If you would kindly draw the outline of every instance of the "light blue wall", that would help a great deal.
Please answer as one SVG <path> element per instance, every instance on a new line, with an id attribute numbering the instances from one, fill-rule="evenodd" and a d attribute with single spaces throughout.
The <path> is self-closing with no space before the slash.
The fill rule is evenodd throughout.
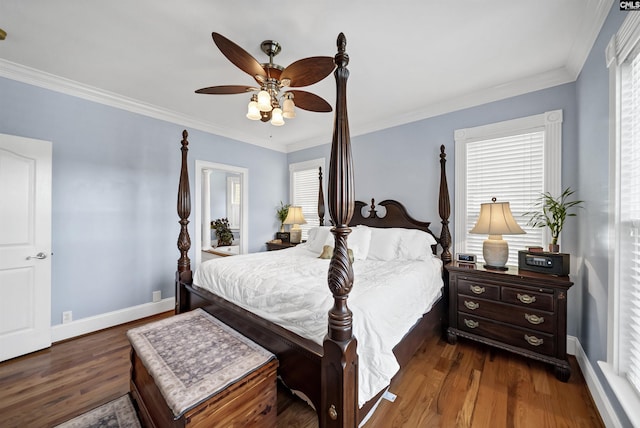
<path id="1" fill-rule="evenodd" d="M 563 167 L 563 184 L 575 186 L 572 179 L 575 163 L 572 154 L 577 148 L 575 89 L 575 84 L 566 84 L 549 89 L 475 107 L 385 130 L 352 138 L 352 149 L 354 168 L 355 194 L 356 199 L 369 202 L 372 197 L 377 200 L 394 199 L 401 201 L 412 216 L 419 220 L 432 221 L 432 229 L 437 235 L 440 230 L 437 202 L 438 198 L 440 170 L 439 157 L 441 144 L 445 144 L 447 156 L 447 175 L 453 210 L 453 199 L 455 187 L 454 178 L 454 130 L 522 117 L 559 109 L 563 109 L 563 156 L 567 165 Z M 287 156 L 290 163 L 325 156 L 329 165 L 330 148 L 328 144 L 291 153 Z M 450 227 L 453 232 L 454 211 L 451 212 Z M 352 73 L 350 79 L 357 79 L 357 75 Z"/>
<path id="2" fill-rule="evenodd" d="M 597 361 L 606 359 L 607 344 L 608 278 L 608 242 L 609 158 L 608 154 L 609 110 L 608 70 L 605 64 L 605 47 L 628 13 L 619 11 L 615 1 L 610 13 L 576 82 L 424 120 L 406 125 L 352 138 L 355 175 L 355 196 L 360 200 L 393 198 L 404 202 L 410 213 L 419 219 L 437 221 L 438 145 L 445 144 L 448 155 L 448 175 L 450 195 L 453 203 L 454 189 L 454 152 L 453 133 L 455 129 L 471 127 L 536 114 L 555 109 L 563 109 L 562 187 L 571 186 L 585 203 L 577 218 L 568 222 L 563 230 L 562 249 L 572 255 L 572 278 L 575 283 L 568 295 L 568 333 L 577 337 L 598 377 L 623 426 L 632 426 L 600 371 Z M 288 155 L 289 162 L 297 162 L 321 156 L 329 157 L 329 145 L 294 152 Z M 351 73 L 350 80 L 357 79 L 357 75 Z M 434 232 L 438 233 L 439 228 L 436 224 Z"/>
<path id="3" fill-rule="evenodd" d="M 605 48 L 624 20 L 629 12 L 618 11 L 618 3 L 614 2 L 612 9 L 576 83 L 577 88 L 579 135 L 580 145 L 573 155 L 577 168 L 578 198 L 585 200 L 585 208 L 578 217 L 579 227 L 577 253 L 581 261 L 579 268 L 575 276 L 581 292 L 579 304 L 581 309 L 578 336 L 580 342 L 622 421 L 623 426 L 631 426 L 610 389 L 597 363 L 598 360 L 606 360 L 607 352 L 608 282 L 609 269 L 608 244 L 609 186 L 609 73 L 605 61 Z"/>
<path id="4" fill-rule="evenodd" d="M 53 141 L 52 236 L 52 325 L 60 324 L 62 311 L 73 310 L 74 320 L 150 302 L 153 290 L 161 290 L 163 297 L 174 296 L 173 282 L 179 253 L 176 244 L 179 228 L 176 206 L 180 159 L 181 126 L 7 79 L 0 78 L 1 109 L 0 114 L 0 133 Z M 288 171 L 285 154 L 198 131 L 189 130 L 192 203 L 194 209 L 194 172 L 196 159 L 244 167 L 249 169 L 249 251 L 260 251 L 278 228 L 274 209 L 280 200 L 287 200 Z M 194 237 L 194 225 L 190 223 L 190 234 Z M 193 248 L 189 257 L 194 258 Z"/>
<path id="5" fill-rule="evenodd" d="M 567 170 L 574 171 L 571 153 L 576 151 L 576 125 L 575 84 L 565 84 L 557 87 L 443 115 L 373 133 L 352 137 L 352 151 L 354 167 L 355 195 L 357 199 L 367 201 L 374 197 L 378 202 L 387 199 L 397 199 L 405 205 L 411 215 L 420 220 L 432 220 L 434 232 L 439 233 L 440 228 L 437 208 L 440 167 L 439 161 L 440 145 L 445 144 L 447 156 L 447 175 L 452 202 L 454 191 L 454 130 L 536 114 L 551 110 L 562 109 L 564 114 L 563 131 L 563 156 L 570 159 L 570 166 L 564 168 L 563 181 L 570 181 L 571 175 Z M 324 145 L 289 153 L 288 162 L 298 162 L 325 156 L 328 168 L 330 155 L 330 142 Z M 350 80 L 357 79 L 357 75 L 351 73 Z M 453 212 L 450 226 L 453 231 Z"/>

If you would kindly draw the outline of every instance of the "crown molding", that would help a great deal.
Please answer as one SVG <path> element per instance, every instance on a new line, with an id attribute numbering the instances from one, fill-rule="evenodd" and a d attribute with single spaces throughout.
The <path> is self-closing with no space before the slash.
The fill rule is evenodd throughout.
<path id="1" fill-rule="evenodd" d="M 0 58 L 0 76 L 13 80 L 94 102 L 138 114 L 186 127 L 221 136 L 272 150 L 286 153 L 286 148 L 273 145 L 256 140 L 254 136 L 248 134 L 230 133 L 224 129 L 212 125 L 189 116 L 166 109 L 94 87 L 32 68 L 5 60 Z"/>
<path id="2" fill-rule="evenodd" d="M 358 127 L 356 131 L 359 135 L 378 131 L 384 129 L 409 123 L 493 102 L 575 81 L 572 75 L 564 68 L 558 69 L 481 90 L 459 97 L 443 100 L 439 100 L 409 114 L 386 121 L 371 122 Z"/>
<path id="3" fill-rule="evenodd" d="M 594 19 L 586 21 L 584 21 L 574 41 L 565 65 L 569 73 L 573 76 L 573 80 L 577 79 L 590 53 L 597 38 L 608 15 L 612 7 L 614 0 L 586 0 L 588 4 L 585 9 L 595 10 Z"/>

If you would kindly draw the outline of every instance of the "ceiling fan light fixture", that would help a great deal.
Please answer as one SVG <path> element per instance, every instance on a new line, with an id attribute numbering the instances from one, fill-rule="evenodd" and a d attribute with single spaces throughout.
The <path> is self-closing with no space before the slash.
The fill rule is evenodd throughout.
<path id="1" fill-rule="evenodd" d="M 257 104 L 260 111 L 267 112 L 272 110 L 271 97 L 271 96 L 268 91 L 264 90 L 262 90 L 258 93 L 257 98 Z"/>
<path id="2" fill-rule="evenodd" d="M 283 117 L 289 119 L 295 118 L 296 114 L 295 113 L 295 108 L 294 110 L 295 105 L 293 100 L 290 95 L 287 94 L 286 98 L 283 102 Z"/>
<path id="3" fill-rule="evenodd" d="M 261 118 L 260 111 L 258 105 L 257 99 L 257 95 L 253 95 L 248 105 L 248 111 L 246 117 L 251 120 L 260 120 Z"/>
<path id="4" fill-rule="evenodd" d="M 284 125 L 283 113 L 281 108 L 277 107 L 271 111 L 272 116 L 271 120 L 271 124 L 275 126 L 280 126 Z"/>

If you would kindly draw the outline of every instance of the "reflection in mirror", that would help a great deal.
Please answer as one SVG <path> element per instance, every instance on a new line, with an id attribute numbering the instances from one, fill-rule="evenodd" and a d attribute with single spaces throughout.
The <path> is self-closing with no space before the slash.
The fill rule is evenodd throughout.
<path id="1" fill-rule="evenodd" d="M 196 264 L 209 259 L 247 253 L 248 243 L 247 231 L 248 211 L 248 200 L 247 195 L 248 169 L 201 161 L 196 161 L 196 222 L 200 232 L 196 234 L 196 248 L 200 249 L 196 253 Z"/>

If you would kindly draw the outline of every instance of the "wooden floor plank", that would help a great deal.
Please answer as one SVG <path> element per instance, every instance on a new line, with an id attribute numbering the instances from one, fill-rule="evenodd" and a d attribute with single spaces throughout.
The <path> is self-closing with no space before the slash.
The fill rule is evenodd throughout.
<path id="1" fill-rule="evenodd" d="M 406 428 L 469 427 L 474 428 L 577 427 L 604 428 L 575 360 L 571 356 L 572 375 L 568 383 L 559 382 L 548 365 L 462 339 L 454 346 L 437 337 L 424 343 L 400 376 L 396 377 L 388 389 L 398 396 L 393 403 L 383 400 L 364 428 Z M 129 343 L 125 336 L 128 329 L 171 315 L 167 313 L 56 344 L 48 349 L 0 363 L 0 427 L 51 427 L 125 394 L 129 389 Z M 278 394 L 278 428 L 318 428 L 315 412 L 304 402 L 281 387 Z"/>

